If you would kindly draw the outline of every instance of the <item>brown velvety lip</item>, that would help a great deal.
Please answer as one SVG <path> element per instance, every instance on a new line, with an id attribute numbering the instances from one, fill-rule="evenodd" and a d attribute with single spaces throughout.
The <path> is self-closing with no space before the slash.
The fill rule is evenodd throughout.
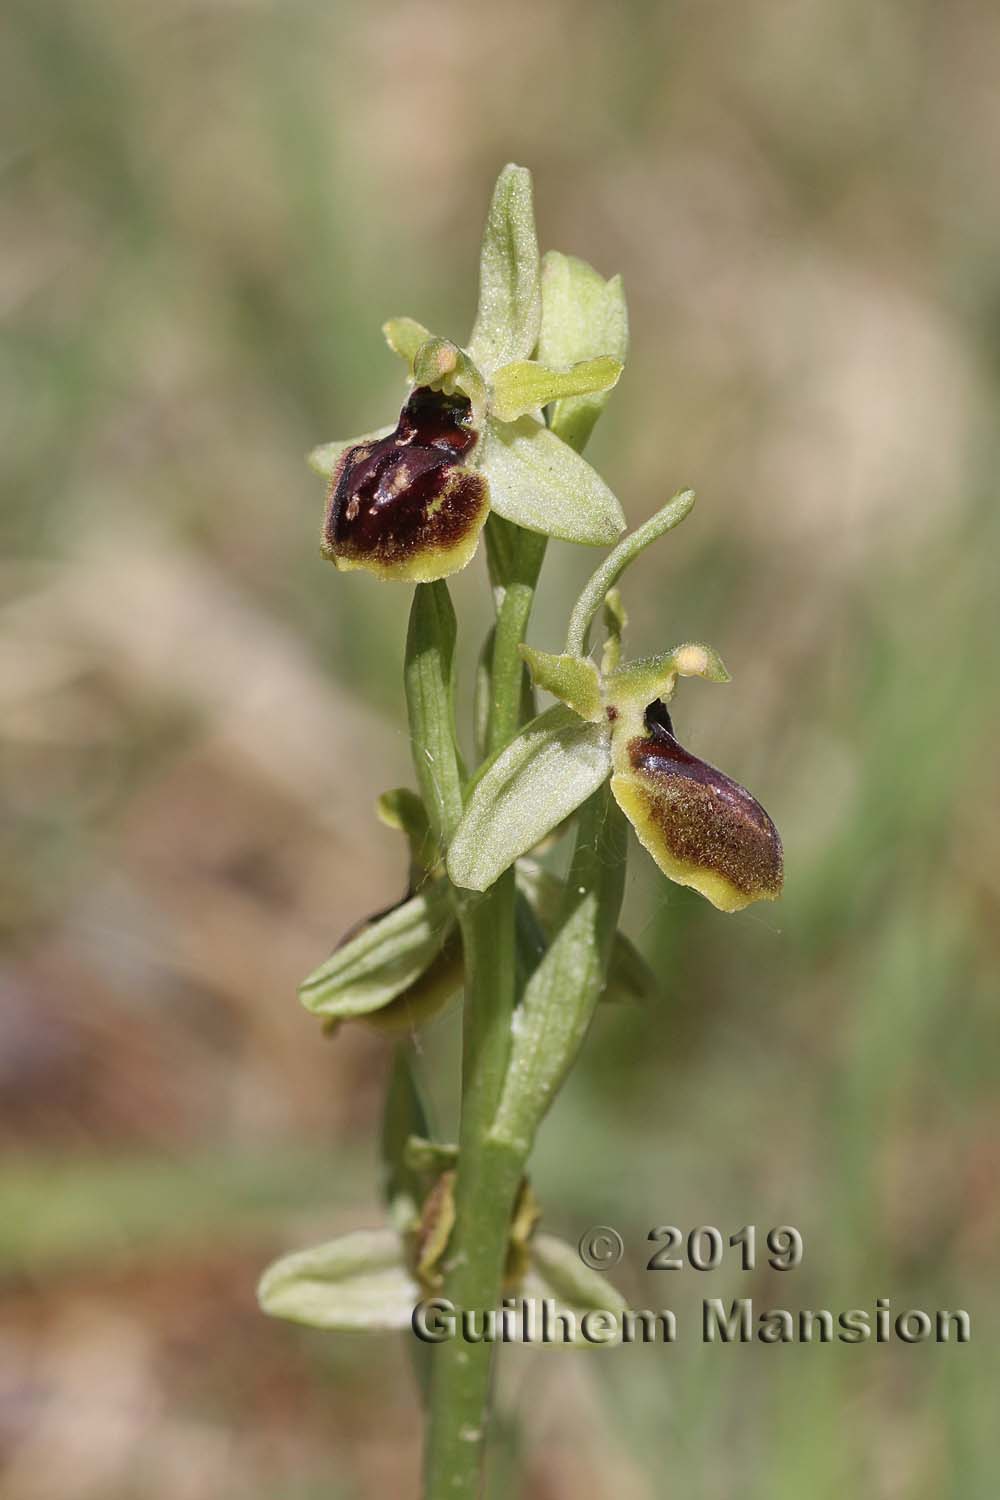
<path id="1" fill-rule="evenodd" d="M 401 564 L 422 551 L 444 552 L 458 545 L 481 518 L 487 491 L 484 476 L 463 467 L 462 461 L 478 438 L 471 424 L 471 402 L 422 387 L 414 390 L 401 412 L 395 431 L 385 438 L 356 445 L 344 453 L 331 481 L 323 537 L 325 549 L 335 556 L 362 563 L 373 562 L 385 567 Z"/>
<path id="2" fill-rule="evenodd" d="M 628 760 L 646 795 L 648 809 L 668 849 L 678 861 L 712 869 L 744 894 L 780 891 L 783 873 L 783 857 L 780 837 L 768 813 L 747 790 L 724 773 L 688 752 L 676 739 L 666 706 L 658 701 L 646 709 L 645 720 L 649 734 L 632 739 L 627 745 Z"/>

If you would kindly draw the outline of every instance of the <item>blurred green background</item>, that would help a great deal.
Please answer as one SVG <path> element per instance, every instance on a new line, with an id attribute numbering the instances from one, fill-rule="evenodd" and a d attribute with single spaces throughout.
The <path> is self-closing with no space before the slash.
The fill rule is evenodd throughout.
<path id="1" fill-rule="evenodd" d="M 634 858 L 624 921 L 664 979 L 658 1009 L 601 1015 L 539 1146 L 534 1178 L 549 1227 L 574 1240 L 592 1223 L 616 1224 L 629 1252 L 615 1279 L 637 1305 L 674 1306 L 683 1330 L 676 1347 L 583 1355 L 511 1350 L 505 1362 L 527 1497 L 937 1500 L 995 1495 L 1000 1131 L 997 1014 L 997 403 L 1000 396 L 1000 10 L 988 0 L 754 0 L 748 4 L 328 4 L 266 0 L 8 0 L 0 85 L 3 132 L 0 747 L 4 780 L 0 1042 L 0 1438 L 3 1500 L 304 1500 L 412 1494 L 420 1428 L 403 1341 L 326 1337 L 263 1320 L 252 1300 L 257 1271 L 276 1253 L 378 1219 L 374 1136 L 389 1053 L 360 1028 L 325 1044 L 293 993 L 341 931 L 401 889 L 402 849 L 370 813 L 377 792 L 408 777 L 399 670 L 409 591 L 334 572 L 317 555 L 322 489 L 301 461 L 311 444 L 390 421 L 403 389 L 378 324 L 402 311 L 462 339 L 474 309 L 477 242 L 493 176 L 508 158 L 534 168 L 541 240 L 625 276 L 633 327 L 633 358 L 591 450 L 635 523 L 683 483 L 700 491 L 695 515 L 628 576 L 633 650 L 652 651 L 693 636 L 716 644 L 735 676 L 726 690 L 688 684 L 677 705 L 681 738 L 757 792 L 786 838 L 787 894 L 779 905 L 724 918 Z M 702 1296 L 795 1307 L 965 1307 L 973 1318 L 970 1346 L 702 1347 L 694 1313 Z M 647 1273 L 650 1226 L 797 1224 L 807 1251 L 796 1272 Z M 551 648 L 593 555 L 553 546 L 532 639 Z M 455 586 L 470 660 L 486 601 L 481 557 Z M 455 1058 L 453 1021 L 421 1037 L 426 1073 Z"/>

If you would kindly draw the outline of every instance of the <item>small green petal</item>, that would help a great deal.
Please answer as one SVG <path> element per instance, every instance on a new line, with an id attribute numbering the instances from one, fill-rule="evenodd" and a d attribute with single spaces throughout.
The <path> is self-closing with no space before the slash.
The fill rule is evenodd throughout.
<path id="1" fill-rule="evenodd" d="M 606 355 L 623 365 L 628 351 L 628 323 L 624 291 L 619 275 L 608 281 L 583 260 L 551 251 L 544 256 L 542 268 L 542 318 L 537 357 L 546 364 L 560 367 Z M 569 395 L 558 401 L 549 416 L 553 431 L 579 451 L 583 448 L 608 399 L 608 389 L 585 395 Z"/>
<path id="2" fill-rule="evenodd" d="M 625 528 L 625 519 L 617 499 L 592 467 L 544 425 L 527 416 L 511 424 L 487 421 L 476 462 L 489 478 L 491 505 L 497 514 L 529 530 L 570 541 L 603 547 L 617 539 Z"/>
<path id="3" fill-rule="evenodd" d="M 488 374 L 511 361 L 529 359 L 537 342 L 541 317 L 540 263 L 533 211 L 531 174 L 524 168 L 509 164 L 502 170 L 496 184 L 486 224 L 481 251 L 479 305 L 468 349 L 475 363 Z"/>
<path id="4" fill-rule="evenodd" d="M 515 362 L 498 370 L 493 378 L 490 410 L 498 420 L 508 422 L 546 406 L 561 398 L 609 391 L 619 379 L 624 366 L 617 360 L 606 356 L 577 363 L 566 369 L 557 369 L 532 361 Z"/>
<path id="5" fill-rule="evenodd" d="M 553 655 L 521 645 L 519 650 L 528 667 L 535 686 L 550 692 L 582 717 L 592 722 L 601 722 L 605 716 L 601 696 L 599 676 L 595 665 L 590 659 L 567 655 Z"/>
<path id="6" fill-rule="evenodd" d="M 387 321 L 383 324 L 382 331 L 390 350 L 408 362 L 412 376 L 414 362 L 418 349 L 432 337 L 430 331 L 417 321 L 408 317 L 399 317 Z"/>
<path id="7" fill-rule="evenodd" d="M 699 643 L 685 643 L 667 653 L 640 659 L 610 673 L 605 684 L 605 699 L 610 704 L 634 703 L 644 707 L 656 698 L 669 699 L 673 694 L 678 677 L 698 676 L 715 683 L 726 683 L 732 679 L 718 653 L 712 648 Z"/>
<path id="8" fill-rule="evenodd" d="M 589 724 L 563 705 L 556 705 L 526 726 L 488 766 L 474 786 L 448 853 L 448 873 L 457 886 L 484 891 L 520 856 L 532 848 L 571 813 L 602 783 L 610 769 L 610 735 L 606 725 Z"/>
<path id="9" fill-rule="evenodd" d="M 395 427 L 391 425 L 347 440 L 330 442 L 314 448 L 307 456 L 307 462 L 314 471 L 328 480 L 332 477 L 343 454 L 350 448 L 377 442 L 394 432 Z"/>

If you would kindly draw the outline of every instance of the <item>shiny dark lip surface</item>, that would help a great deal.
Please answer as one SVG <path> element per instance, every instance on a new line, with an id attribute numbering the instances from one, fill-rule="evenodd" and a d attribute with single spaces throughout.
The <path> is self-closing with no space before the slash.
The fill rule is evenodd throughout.
<path id="1" fill-rule="evenodd" d="M 327 552 L 356 561 L 375 561 L 387 566 L 404 561 L 420 550 L 442 551 L 457 545 L 481 516 L 486 484 L 480 474 L 465 469 L 461 462 L 474 446 L 478 435 L 471 425 L 471 402 L 460 396 L 447 396 L 423 386 L 414 390 L 402 410 L 395 431 L 382 439 L 356 445 L 345 452 L 331 481 L 323 538 Z"/>
<path id="2" fill-rule="evenodd" d="M 780 837 L 768 813 L 744 787 L 678 744 L 667 707 L 660 700 L 649 705 L 644 716 L 648 734 L 631 739 L 627 748 L 629 762 L 646 793 L 648 808 L 669 850 L 679 860 L 715 870 L 740 891 L 777 890 L 781 886 L 783 857 Z"/>

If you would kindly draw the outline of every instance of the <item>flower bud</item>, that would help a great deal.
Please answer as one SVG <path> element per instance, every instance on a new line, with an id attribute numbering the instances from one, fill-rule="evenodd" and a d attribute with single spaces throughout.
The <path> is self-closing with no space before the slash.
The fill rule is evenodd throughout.
<path id="1" fill-rule="evenodd" d="M 331 478 L 323 534 L 323 552 L 342 570 L 365 568 L 384 578 L 427 582 L 446 577 L 470 561 L 489 508 L 488 486 L 483 474 L 466 465 L 479 436 L 472 425 L 472 403 L 462 394 L 448 394 L 422 386 L 415 389 L 402 409 L 396 429 L 386 437 L 360 443 L 345 450 Z"/>
<path id="2" fill-rule="evenodd" d="M 461 940 L 455 932 L 447 938 L 441 950 L 424 971 L 407 989 L 383 1007 L 366 1012 L 359 1018 L 373 1029 L 389 1036 L 409 1034 L 441 1013 L 460 996 L 464 981 L 464 962 Z"/>
<path id="3" fill-rule="evenodd" d="M 689 753 L 677 742 L 666 706 L 658 699 L 646 708 L 640 728 L 628 713 L 613 724 L 612 746 L 615 771 L 611 785 L 617 801 L 632 823 L 642 844 L 669 878 L 698 890 L 721 911 L 737 911 L 759 899 L 777 899 L 782 887 L 783 863 L 781 840 L 768 814 L 747 790 L 720 771 Z"/>

